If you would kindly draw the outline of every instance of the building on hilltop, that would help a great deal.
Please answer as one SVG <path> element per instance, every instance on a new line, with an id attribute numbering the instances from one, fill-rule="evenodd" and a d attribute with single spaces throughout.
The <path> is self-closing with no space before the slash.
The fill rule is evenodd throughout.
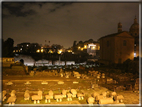
<path id="1" fill-rule="evenodd" d="M 41 48 L 39 44 L 37 43 L 31 43 L 26 42 L 18 44 L 17 45 L 16 47 L 14 47 L 13 53 L 36 53 L 37 50 Z"/>
<path id="2" fill-rule="evenodd" d="M 84 52 L 90 54 L 88 55 L 92 55 L 92 56 L 97 58 L 98 59 L 99 58 L 99 54 L 100 46 L 98 42 L 94 41 L 92 40 L 94 39 L 89 39 L 89 40 L 84 42 L 80 41 L 79 40 L 79 44 L 78 42 L 74 47 L 73 45 L 72 50 L 69 50 L 69 52 L 74 52 L 76 54 L 77 53 Z"/>

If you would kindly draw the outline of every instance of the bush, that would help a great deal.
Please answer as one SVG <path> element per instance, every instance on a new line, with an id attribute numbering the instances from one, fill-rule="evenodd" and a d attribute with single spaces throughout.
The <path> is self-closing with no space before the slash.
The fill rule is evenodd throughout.
<path id="1" fill-rule="evenodd" d="M 125 73 L 129 73 L 138 74 L 139 72 L 139 61 L 137 60 L 133 61 L 135 60 L 131 60 L 129 59 L 125 61 L 122 66 L 123 66 L 122 69 L 123 71 L 124 69 Z"/>

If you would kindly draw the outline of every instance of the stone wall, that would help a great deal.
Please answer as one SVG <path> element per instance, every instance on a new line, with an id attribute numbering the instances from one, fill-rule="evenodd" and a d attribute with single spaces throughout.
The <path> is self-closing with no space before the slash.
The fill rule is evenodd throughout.
<path id="1" fill-rule="evenodd" d="M 13 66 L 10 68 L 3 68 L 3 72 L 2 70 L 3 75 L 26 75 L 25 69 L 24 66 L 15 66 L 17 65 Z"/>

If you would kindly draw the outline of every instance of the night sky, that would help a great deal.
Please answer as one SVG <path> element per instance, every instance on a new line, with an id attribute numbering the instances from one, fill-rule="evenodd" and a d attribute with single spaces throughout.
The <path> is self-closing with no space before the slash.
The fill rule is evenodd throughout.
<path id="1" fill-rule="evenodd" d="M 130 26 L 133 24 L 135 16 L 136 16 L 139 21 L 139 3 L 84 3 L 54 3 L 56 2 L 50 3 L 49 2 L 45 3 L 40 2 L 38 3 L 22 2 L 18 3 L 14 2 L 13 3 L 7 2 L 8 3 L 4 2 L 2 4 L 2 35 L 4 40 L 5 40 L 10 37 L 14 40 L 14 45 L 15 47 L 18 43 L 27 42 L 43 44 L 45 44 L 45 39 L 47 45 L 49 40 L 50 41 L 50 45 L 55 44 L 59 44 L 67 48 L 72 46 L 74 41 L 76 40 L 77 42 L 92 39 L 96 41 L 101 37 L 112 33 L 116 33 L 117 31 L 117 26 L 118 22 L 122 22 L 122 27 L 124 31 L 129 31 Z"/>

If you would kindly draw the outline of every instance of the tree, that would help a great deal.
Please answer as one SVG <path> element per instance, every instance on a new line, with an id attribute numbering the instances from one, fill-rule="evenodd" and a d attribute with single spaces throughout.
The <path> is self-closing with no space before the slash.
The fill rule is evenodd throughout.
<path id="1" fill-rule="evenodd" d="M 79 41 L 78 45 L 79 44 L 83 44 L 83 41 Z"/>
<path id="2" fill-rule="evenodd" d="M 8 38 L 4 43 L 3 41 L 3 51 L 2 55 L 5 57 L 13 57 L 13 50 L 14 40 L 12 38 Z"/>
<path id="3" fill-rule="evenodd" d="M 93 41 L 93 39 L 89 39 L 88 41 L 92 43 Z"/>

